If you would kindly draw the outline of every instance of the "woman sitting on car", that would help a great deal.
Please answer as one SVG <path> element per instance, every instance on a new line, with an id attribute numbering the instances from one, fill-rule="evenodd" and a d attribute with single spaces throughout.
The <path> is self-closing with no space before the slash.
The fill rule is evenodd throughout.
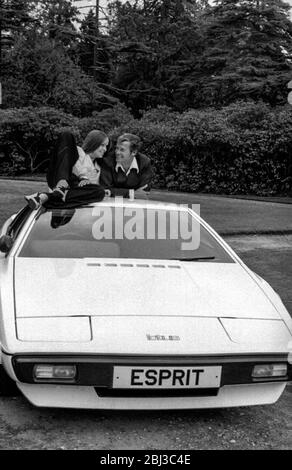
<path id="1" fill-rule="evenodd" d="M 68 131 L 63 132 L 59 137 L 54 155 L 50 162 L 49 168 L 47 174 L 47 182 L 52 192 L 46 193 L 37 193 L 25 197 L 28 204 L 32 209 L 36 209 L 41 205 L 47 203 L 51 206 L 58 206 L 60 202 L 65 202 L 67 206 L 73 206 L 94 200 L 98 202 L 103 199 L 107 192 L 99 185 L 100 173 L 100 166 L 97 161 L 102 159 L 106 151 L 109 144 L 109 138 L 104 132 L 97 130 L 93 130 L 86 137 L 81 147 L 77 146 L 74 135 Z"/>

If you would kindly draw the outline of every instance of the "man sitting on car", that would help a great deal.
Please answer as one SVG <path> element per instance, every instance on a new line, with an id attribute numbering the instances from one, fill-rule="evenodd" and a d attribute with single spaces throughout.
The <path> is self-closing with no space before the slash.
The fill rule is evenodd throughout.
<path id="1" fill-rule="evenodd" d="M 140 153 L 141 141 L 139 137 L 133 134 L 125 133 L 118 138 L 115 151 L 115 155 L 111 154 L 104 158 L 101 163 L 101 169 L 100 184 L 104 189 L 109 190 L 111 196 L 120 196 L 134 198 L 146 198 L 146 191 L 150 189 L 150 184 L 152 177 L 152 169 L 150 159 L 146 156 Z"/>

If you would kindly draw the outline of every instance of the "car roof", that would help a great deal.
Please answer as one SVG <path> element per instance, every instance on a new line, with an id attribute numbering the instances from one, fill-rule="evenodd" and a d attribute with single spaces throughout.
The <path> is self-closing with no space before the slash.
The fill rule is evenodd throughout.
<path id="1" fill-rule="evenodd" d="M 189 208 L 187 204 L 179 204 L 164 202 L 160 201 L 139 199 L 131 200 L 120 197 L 116 197 L 114 198 L 108 197 L 99 202 L 95 202 L 84 205 L 79 208 L 86 207 L 97 207 L 101 206 L 118 207 L 130 207 L 154 209 L 162 209 L 182 211 L 187 211 Z"/>

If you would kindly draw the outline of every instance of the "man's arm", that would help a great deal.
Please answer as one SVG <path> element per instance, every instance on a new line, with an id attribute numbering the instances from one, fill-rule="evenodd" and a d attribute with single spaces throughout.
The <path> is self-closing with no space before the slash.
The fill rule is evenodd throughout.
<path id="1" fill-rule="evenodd" d="M 152 168 L 149 158 L 148 160 L 144 166 L 144 167 L 140 169 L 139 176 L 139 181 L 134 187 L 129 189 L 113 187 L 109 188 L 111 191 L 111 196 L 119 196 L 128 197 L 132 199 L 136 197 L 141 198 L 147 197 L 146 192 L 150 190 L 150 185 L 152 180 L 153 174 Z"/>
<path id="2" fill-rule="evenodd" d="M 110 193 L 111 197 L 120 196 L 125 197 L 129 197 L 129 189 L 123 188 L 118 188 L 114 187 L 114 182 L 112 174 L 112 169 L 107 165 L 105 164 L 101 167 L 100 184 L 105 190 L 110 190 L 111 194 Z"/>
<path id="3" fill-rule="evenodd" d="M 149 191 L 151 188 L 151 183 L 153 176 L 153 172 L 150 160 L 148 158 L 148 160 L 144 167 L 140 171 L 140 180 L 138 186 L 134 189 L 138 190 L 139 189 L 146 191 Z"/>
<path id="4" fill-rule="evenodd" d="M 120 188 L 112 187 L 108 189 L 111 191 L 111 197 L 115 197 L 118 196 L 128 198 L 131 190 L 126 188 Z"/>

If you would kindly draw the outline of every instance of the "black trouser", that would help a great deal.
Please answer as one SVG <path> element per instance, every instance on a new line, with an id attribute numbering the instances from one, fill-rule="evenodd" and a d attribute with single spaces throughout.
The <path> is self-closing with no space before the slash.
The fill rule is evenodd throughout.
<path id="1" fill-rule="evenodd" d="M 50 161 L 49 167 L 47 173 L 47 179 L 48 185 L 52 190 L 60 180 L 66 180 L 70 187 L 72 182 L 72 169 L 79 157 L 77 147 L 76 141 L 74 135 L 68 131 L 64 131 L 59 137 L 56 146 L 55 151 Z"/>
<path id="2" fill-rule="evenodd" d="M 49 197 L 48 201 L 44 205 L 44 207 L 49 208 L 72 208 L 84 205 L 93 202 L 99 202 L 104 199 L 105 194 L 105 190 L 99 185 L 93 184 L 89 184 L 82 187 L 68 189 L 64 202 L 54 198 L 51 193 L 46 193 Z"/>

